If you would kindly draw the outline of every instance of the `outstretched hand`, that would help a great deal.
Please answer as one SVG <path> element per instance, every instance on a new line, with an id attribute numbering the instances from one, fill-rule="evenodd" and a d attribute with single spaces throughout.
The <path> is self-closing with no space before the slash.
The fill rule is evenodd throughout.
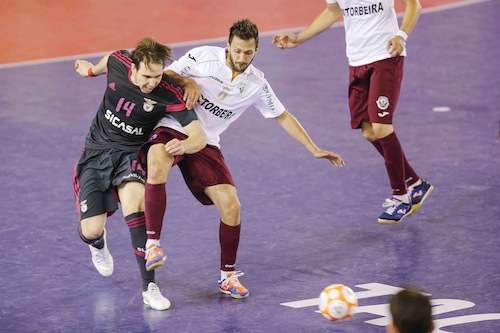
<path id="1" fill-rule="evenodd" d="M 323 158 L 328 160 L 335 166 L 341 167 L 345 166 L 345 162 L 343 160 L 339 155 L 332 152 L 320 149 L 313 154 L 315 158 Z"/>
<path id="2" fill-rule="evenodd" d="M 273 45 L 274 43 L 279 49 L 292 48 L 296 47 L 301 44 L 297 42 L 297 36 L 291 32 L 287 32 L 282 34 L 277 34 L 273 37 L 272 41 Z"/>
<path id="3" fill-rule="evenodd" d="M 82 76 L 87 77 L 89 68 L 93 67 L 93 64 L 86 60 L 76 60 L 74 66 L 77 73 Z"/>

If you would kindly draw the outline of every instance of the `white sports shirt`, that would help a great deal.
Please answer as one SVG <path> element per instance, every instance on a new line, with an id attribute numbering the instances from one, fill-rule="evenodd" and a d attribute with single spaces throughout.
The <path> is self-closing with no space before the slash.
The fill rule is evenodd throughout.
<path id="1" fill-rule="evenodd" d="M 229 125 L 242 115 L 245 110 L 251 106 L 257 108 L 265 118 L 275 118 L 286 110 L 275 94 L 261 71 L 251 65 L 231 82 L 232 72 L 226 63 L 226 50 L 220 47 L 210 46 L 203 46 L 192 49 L 179 59 L 166 68 L 182 76 L 194 79 L 199 86 L 202 94 L 203 101 L 196 104 L 194 108 L 205 134 L 208 144 L 219 147 L 220 134 L 226 130 Z M 168 115 L 162 119 L 157 126 L 169 127 L 186 134 L 181 125 Z"/>
<path id="2" fill-rule="evenodd" d="M 387 44 L 389 40 L 395 36 L 399 29 L 399 26 L 394 6 L 394 0 L 326 0 L 328 4 L 338 3 L 343 12 L 346 42 L 346 52 L 350 66 L 360 66 L 392 57 L 387 49 Z M 401 55 L 406 57 L 406 48 Z"/>

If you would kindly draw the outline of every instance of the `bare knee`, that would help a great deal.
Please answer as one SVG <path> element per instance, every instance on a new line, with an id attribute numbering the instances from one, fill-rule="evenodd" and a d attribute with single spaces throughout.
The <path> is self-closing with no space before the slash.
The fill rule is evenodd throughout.
<path id="1" fill-rule="evenodd" d="M 102 235 L 104 229 L 106 218 L 106 214 L 100 214 L 102 215 L 95 216 L 81 220 L 80 224 L 81 228 L 81 232 L 84 237 L 88 239 L 95 239 Z"/>
<path id="2" fill-rule="evenodd" d="M 221 204 L 220 210 L 221 220 L 228 225 L 235 226 L 240 224 L 240 219 L 241 205 L 237 197 L 232 197 L 228 199 L 230 200 L 226 200 L 222 206 Z"/>
<path id="3" fill-rule="evenodd" d="M 171 168 L 174 161 L 174 157 L 166 152 L 163 144 L 155 144 L 149 149 L 148 154 L 147 167 L 148 179 L 148 183 L 153 184 L 158 184 L 165 183 L 167 179 L 168 174 Z"/>
<path id="4" fill-rule="evenodd" d="M 371 142 L 373 142 L 377 140 L 374 130 L 371 123 L 366 121 L 363 121 L 361 125 L 362 129 L 362 136 L 367 140 Z"/>

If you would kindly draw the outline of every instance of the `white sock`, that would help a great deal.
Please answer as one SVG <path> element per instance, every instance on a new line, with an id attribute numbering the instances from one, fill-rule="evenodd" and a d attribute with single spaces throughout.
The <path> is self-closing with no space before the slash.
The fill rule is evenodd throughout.
<path id="1" fill-rule="evenodd" d="M 410 202 L 410 197 L 408 193 L 407 193 L 403 195 L 393 195 L 393 199 L 394 198 L 406 204 L 409 204 Z"/>
<path id="2" fill-rule="evenodd" d="M 146 245 L 146 249 L 144 250 L 146 250 L 152 245 L 156 246 L 160 246 L 160 240 L 154 239 L 147 239 Z"/>
<path id="3" fill-rule="evenodd" d="M 422 179 L 418 179 L 415 183 L 410 186 L 407 187 L 409 188 L 407 189 L 412 190 L 416 187 L 422 184 Z"/>
<path id="4" fill-rule="evenodd" d="M 228 278 L 235 272 L 233 271 L 222 271 L 221 269 L 221 280 L 223 280 Z"/>

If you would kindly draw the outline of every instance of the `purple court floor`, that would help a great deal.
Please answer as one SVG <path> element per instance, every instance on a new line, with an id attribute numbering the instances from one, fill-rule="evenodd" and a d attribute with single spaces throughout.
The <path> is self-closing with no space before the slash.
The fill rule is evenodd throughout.
<path id="1" fill-rule="evenodd" d="M 423 14 L 408 44 L 405 77 L 394 125 L 408 157 L 418 173 L 437 188 L 418 213 L 395 226 L 381 225 L 375 220 L 383 211 L 381 204 L 391 192 L 381 156 L 357 132 L 350 129 L 347 102 L 347 64 L 342 27 L 335 27 L 299 48 L 282 52 L 271 45 L 271 34 L 264 34 L 254 64 L 265 72 L 269 81 L 284 104 L 299 120 L 319 146 L 341 154 L 348 166 L 336 169 L 324 161 L 315 160 L 305 149 L 288 137 L 274 120 L 265 120 L 256 109 L 251 109 L 222 136 L 222 148 L 234 177 L 242 205 L 242 230 L 238 266 L 246 275 L 241 279 L 252 295 L 246 300 L 233 300 L 219 293 L 217 283 L 219 254 L 218 215 L 214 207 L 203 207 L 191 196 L 176 168 L 168 180 L 168 205 L 162 241 L 169 259 L 156 273 L 157 284 L 174 305 L 165 313 L 152 310 L 142 304 L 140 276 L 130 246 L 130 236 L 119 211 L 107 221 L 108 244 L 116 262 L 113 277 L 103 278 L 94 269 L 87 246 L 79 239 L 72 187 L 73 167 L 104 91 L 105 78 L 81 78 L 73 71 L 73 60 L 0 68 L 0 154 L 1 158 L 0 241 L 0 332 L 308 332 L 383 333 L 388 322 L 388 298 L 401 287 L 415 285 L 432 295 L 437 332 L 470 333 L 500 333 L 500 123 L 499 0 L 493 0 Z M 332 282 L 349 285 L 359 296 L 358 313 L 348 321 L 329 322 L 316 312 L 319 292 Z M 189 47 L 177 47 L 174 54 L 181 56 Z M 449 112 L 433 112 L 434 107 L 449 107 Z"/>

